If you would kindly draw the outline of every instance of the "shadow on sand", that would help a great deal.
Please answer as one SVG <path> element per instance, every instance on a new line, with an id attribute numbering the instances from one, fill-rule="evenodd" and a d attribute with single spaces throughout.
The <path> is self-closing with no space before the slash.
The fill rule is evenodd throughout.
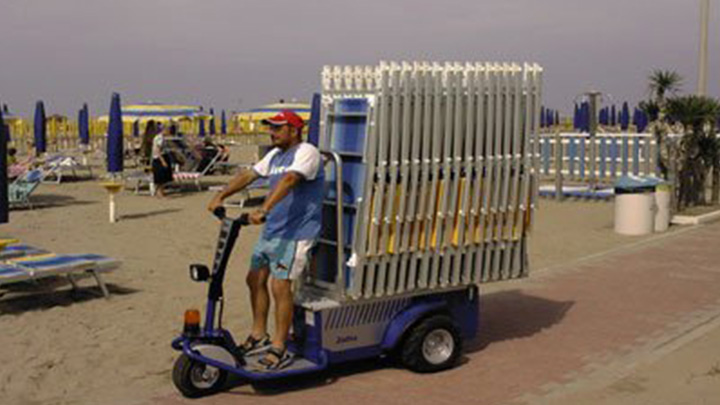
<path id="1" fill-rule="evenodd" d="M 556 301 L 530 295 L 518 290 L 513 290 L 481 295 L 480 326 L 478 337 L 473 341 L 465 343 L 464 353 L 474 353 L 492 344 L 519 338 L 529 337 L 560 322 L 574 303 L 570 301 Z M 254 390 L 237 389 L 229 391 L 225 395 L 250 396 L 278 395 L 290 392 L 332 384 L 345 377 L 390 368 L 402 368 L 397 362 L 389 358 L 370 359 L 337 365 L 321 372 L 273 381 L 267 381 L 260 383 L 252 383 Z M 242 386 L 247 382 L 232 376 L 227 386 L 232 389 Z M 459 368 L 470 359 L 465 356 L 460 359 Z"/>
<path id="2" fill-rule="evenodd" d="M 169 208 L 167 209 L 157 210 L 143 213 L 129 214 L 125 214 L 119 217 L 120 220 L 126 220 L 141 219 L 159 215 L 167 214 L 180 211 L 182 210 L 178 208 Z"/>
<path id="3" fill-rule="evenodd" d="M 97 299 L 105 299 L 94 281 L 83 281 L 77 290 L 64 288 L 71 285 L 64 277 L 53 277 L 32 282 L 11 284 L 5 287 L 6 297 L 0 298 L 0 315 L 17 314 L 35 310 L 44 310 L 61 306 L 67 306 Z M 139 290 L 119 286 L 110 283 L 106 283 L 110 296 L 127 295 L 139 292 Z"/>
<path id="4" fill-rule="evenodd" d="M 67 195 L 51 194 L 44 193 L 42 194 L 34 194 L 29 198 L 33 207 L 23 206 L 13 207 L 11 211 L 26 211 L 40 209 L 44 209 L 56 207 L 61 207 L 73 205 L 88 205 L 97 204 L 97 201 L 78 200 Z"/>

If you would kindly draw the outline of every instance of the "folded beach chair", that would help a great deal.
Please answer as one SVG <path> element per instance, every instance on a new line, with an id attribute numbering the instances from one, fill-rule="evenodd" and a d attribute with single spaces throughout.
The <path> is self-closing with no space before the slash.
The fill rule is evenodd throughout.
<path id="1" fill-rule="evenodd" d="M 120 266 L 120 261 L 105 256 L 93 254 L 81 254 L 65 255 L 45 254 L 44 255 L 28 256 L 9 260 L 0 265 L 0 285 L 23 281 L 36 281 L 44 278 L 60 276 L 66 276 L 74 289 L 78 289 L 77 278 L 89 275 L 94 277 L 103 295 L 109 298 L 109 292 L 102 278 L 101 273 L 110 271 Z"/>
<path id="2" fill-rule="evenodd" d="M 222 155 L 222 151 L 218 150 L 214 157 L 210 161 L 201 171 L 197 171 L 185 172 L 181 171 L 173 173 L 173 179 L 178 182 L 182 183 L 186 181 L 193 181 L 200 192 L 202 189 L 200 182 L 201 178 L 205 176 L 211 171 Z"/>
<path id="3" fill-rule="evenodd" d="M 8 185 L 8 201 L 11 206 L 26 206 L 32 209 L 32 205 L 30 200 L 30 196 L 35 189 L 39 186 L 45 174 L 40 169 L 35 169 L 28 172 Z"/>

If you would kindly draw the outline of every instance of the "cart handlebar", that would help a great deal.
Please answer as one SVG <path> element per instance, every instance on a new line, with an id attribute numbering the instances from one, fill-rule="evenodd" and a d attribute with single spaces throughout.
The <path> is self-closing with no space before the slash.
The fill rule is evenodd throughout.
<path id="1" fill-rule="evenodd" d="M 226 209 L 221 206 L 213 209 L 213 215 L 221 220 L 229 220 L 235 222 L 237 222 L 241 225 L 245 226 L 250 224 L 249 217 L 249 213 L 242 213 L 239 217 L 235 218 L 231 218 L 227 217 Z"/>

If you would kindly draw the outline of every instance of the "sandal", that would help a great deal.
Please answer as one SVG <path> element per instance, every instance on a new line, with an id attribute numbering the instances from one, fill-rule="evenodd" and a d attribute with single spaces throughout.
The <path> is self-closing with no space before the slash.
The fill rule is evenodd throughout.
<path id="1" fill-rule="evenodd" d="M 294 356 L 286 348 L 280 349 L 274 347 L 270 347 L 264 357 L 259 360 L 258 363 L 261 367 L 260 371 L 274 371 L 283 369 L 292 364 Z"/>
<path id="2" fill-rule="evenodd" d="M 241 357 L 248 356 L 261 353 L 271 348 L 271 343 L 269 335 L 265 334 L 262 338 L 258 339 L 254 337 L 250 334 L 242 345 L 237 346 L 236 350 L 236 354 Z"/>

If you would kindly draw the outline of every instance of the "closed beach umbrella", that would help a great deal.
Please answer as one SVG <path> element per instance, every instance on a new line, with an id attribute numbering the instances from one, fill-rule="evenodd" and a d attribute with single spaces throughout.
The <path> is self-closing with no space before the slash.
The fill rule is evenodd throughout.
<path id="1" fill-rule="evenodd" d="M 140 122 L 139 120 L 135 120 L 133 123 L 132 128 L 132 133 L 133 137 L 139 137 L 140 127 Z"/>
<path id="2" fill-rule="evenodd" d="M 620 121 L 621 130 L 625 131 L 629 128 L 630 120 L 630 116 L 628 103 L 624 101 L 622 108 L 619 119 Z"/>
<path id="3" fill-rule="evenodd" d="M 541 105 L 540 120 L 540 127 L 543 128 L 547 126 L 547 117 L 545 107 L 542 107 Z"/>
<path id="4" fill-rule="evenodd" d="M 209 134 L 212 136 L 216 135 L 215 122 L 214 112 L 213 108 L 210 108 L 209 130 Z"/>
<path id="5" fill-rule="evenodd" d="M 0 160 L 0 223 L 7 223 L 9 219 L 8 210 L 9 212 L 8 193 L 7 166 L 7 160 L 6 158 L 7 154 L 8 130 L 4 122 L 2 111 L 0 111 L 0 156 L 2 157 Z"/>
<path id="6" fill-rule="evenodd" d="M 123 171 L 123 130 L 120 97 L 119 93 L 113 93 L 111 103 L 109 114 L 109 120 L 107 146 L 107 171 L 110 173 L 118 173 Z"/>
<path id="7" fill-rule="evenodd" d="M 225 110 L 222 110 L 221 115 L 221 133 L 222 135 L 226 135 L 227 133 L 227 128 L 226 115 Z"/>
<path id="8" fill-rule="evenodd" d="M 617 125 L 617 114 L 616 107 L 614 104 L 611 106 L 610 117 L 610 125 L 613 126 Z"/>
<path id="9" fill-rule="evenodd" d="M 579 107 L 577 103 L 574 104 L 573 123 L 573 128 L 575 129 L 579 129 L 580 125 L 580 120 L 579 116 L 580 114 Z"/>
<path id="10" fill-rule="evenodd" d="M 633 125 L 635 125 L 635 128 L 639 128 L 640 126 L 640 110 L 637 108 L 636 107 L 634 111 L 633 109 Z"/>
<path id="11" fill-rule="evenodd" d="M 38 101 L 36 104 L 34 119 L 34 140 L 35 144 L 36 152 L 38 156 L 46 151 L 46 119 L 44 105 L 43 101 Z"/>
<path id="12" fill-rule="evenodd" d="M 3 104 L 2 108 L 2 112 L 0 115 L 0 125 L 4 125 L 5 134 L 4 135 L 7 143 L 11 142 L 11 132 L 10 127 L 8 124 L 4 124 L 4 118 L 10 115 L 9 110 L 7 106 L 7 104 Z"/>
<path id="13" fill-rule="evenodd" d="M 649 119 L 647 115 L 644 111 L 640 110 L 639 118 L 638 132 L 640 133 L 644 132 L 648 125 Z"/>
<path id="14" fill-rule="evenodd" d="M 587 102 L 583 102 L 581 106 L 581 111 L 580 115 L 581 117 L 581 126 L 580 124 L 581 131 L 585 132 L 589 132 L 590 122 L 589 118 L 590 113 L 589 109 L 589 105 Z"/>
<path id="15" fill-rule="evenodd" d="M 79 120 L 79 135 L 81 144 L 88 145 L 89 143 L 89 112 L 87 104 L 84 104 L 80 111 Z"/>
<path id="16" fill-rule="evenodd" d="M 205 130 L 204 120 L 200 118 L 199 123 L 199 127 L 198 136 L 203 137 L 206 135 Z"/>
<path id="17" fill-rule="evenodd" d="M 319 127 L 320 119 L 321 101 L 321 97 L 320 93 L 314 93 L 312 100 L 311 107 L 311 113 L 308 125 L 308 142 L 316 146 L 316 148 L 319 144 Z"/>

